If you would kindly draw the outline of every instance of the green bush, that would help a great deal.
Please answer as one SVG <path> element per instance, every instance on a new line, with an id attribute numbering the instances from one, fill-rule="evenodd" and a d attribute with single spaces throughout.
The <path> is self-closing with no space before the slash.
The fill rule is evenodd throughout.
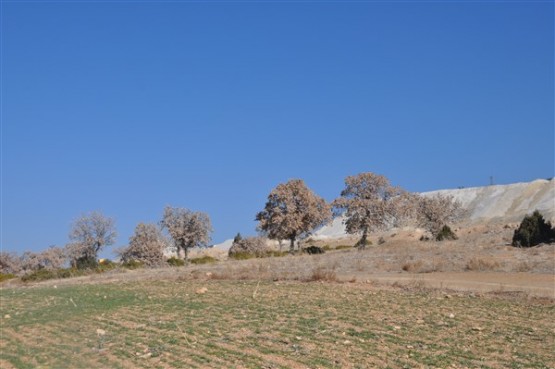
<path id="1" fill-rule="evenodd" d="M 84 256 L 79 258 L 75 261 L 75 266 L 76 268 L 81 270 L 88 269 L 94 269 L 98 266 L 98 262 L 95 257 L 88 256 Z"/>
<path id="2" fill-rule="evenodd" d="M 449 226 L 445 225 L 444 225 L 437 235 L 436 238 L 437 241 L 450 240 L 454 240 L 458 239 L 458 238 L 454 232 L 453 232 Z"/>
<path id="3" fill-rule="evenodd" d="M 555 238 L 555 229 L 553 229 L 550 222 L 546 222 L 537 209 L 532 215 L 526 215 L 522 221 L 518 229 L 516 229 L 513 236 L 512 245 L 516 247 L 530 247 L 535 246 L 541 243 L 547 243 L 552 242 Z"/>
<path id="4" fill-rule="evenodd" d="M 177 267 L 186 265 L 185 264 L 185 261 L 174 256 L 173 256 L 167 260 L 167 263 L 171 266 Z"/>
<path id="5" fill-rule="evenodd" d="M 207 264 L 216 263 L 217 261 L 218 260 L 213 257 L 209 256 L 206 256 L 208 255 L 197 258 L 192 259 L 189 261 L 193 264 Z"/>

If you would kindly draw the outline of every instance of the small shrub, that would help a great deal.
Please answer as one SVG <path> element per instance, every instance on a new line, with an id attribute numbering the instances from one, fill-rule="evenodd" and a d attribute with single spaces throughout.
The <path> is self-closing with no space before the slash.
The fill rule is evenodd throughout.
<path id="1" fill-rule="evenodd" d="M 142 261 L 136 260 L 129 260 L 122 263 L 122 267 L 126 268 L 127 269 L 136 269 L 141 268 L 145 265 L 144 264 Z"/>
<path id="2" fill-rule="evenodd" d="M 43 269 L 39 269 L 23 276 L 21 279 L 24 282 L 34 282 L 41 281 L 58 278 L 58 274 L 57 271 L 53 270 Z"/>
<path id="3" fill-rule="evenodd" d="M 330 251 L 332 249 L 330 245 L 325 245 L 321 248 L 325 251 Z"/>
<path id="4" fill-rule="evenodd" d="M 75 260 L 75 266 L 76 268 L 81 270 L 90 269 L 95 269 L 98 265 L 98 263 L 95 257 L 89 256 L 84 256 Z"/>
<path id="5" fill-rule="evenodd" d="M 425 242 L 430 240 L 431 239 L 427 236 L 423 235 L 419 238 L 420 241 L 424 241 Z"/>
<path id="6" fill-rule="evenodd" d="M 378 241 L 378 245 L 381 245 L 387 242 L 385 240 L 383 237 L 380 237 Z"/>
<path id="7" fill-rule="evenodd" d="M 234 252 L 236 253 L 231 253 L 229 254 L 229 258 L 236 260 L 244 260 L 251 259 L 257 257 L 254 254 L 245 252 Z"/>
<path id="8" fill-rule="evenodd" d="M 491 271 L 496 269 L 499 267 L 499 263 L 495 260 L 483 258 L 475 257 L 468 261 L 466 265 L 466 269 L 472 271 Z"/>
<path id="9" fill-rule="evenodd" d="M 420 260 L 412 262 L 405 262 L 407 263 L 403 264 L 402 269 L 403 270 L 410 273 L 420 272 L 422 270 L 423 266 L 423 262 Z"/>
<path id="10" fill-rule="evenodd" d="M 269 251 L 262 257 L 281 257 L 289 255 L 289 252 L 285 251 Z"/>
<path id="11" fill-rule="evenodd" d="M 321 267 L 316 267 L 312 272 L 312 273 L 307 280 L 308 281 L 318 281 L 333 282 L 337 281 L 337 275 L 335 271 L 335 270 L 327 268 Z"/>
<path id="12" fill-rule="evenodd" d="M 337 245 L 339 246 L 335 247 L 335 250 L 340 250 L 349 249 L 353 248 L 353 246 L 347 245 Z"/>
<path id="13" fill-rule="evenodd" d="M 310 246 L 308 247 L 303 249 L 303 253 L 304 252 L 310 255 L 318 254 L 322 254 L 325 252 L 322 248 L 315 246 Z"/>
<path id="14" fill-rule="evenodd" d="M 537 210 L 531 215 L 525 216 L 517 230 L 515 230 L 512 241 L 512 245 L 516 247 L 530 247 L 535 246 L 541 243 L 548 243 L 553 241 L 555 237 L 555 229 L 552 228 L 550 222 L 546 222 L 541 214 Z"/>
<path id="15" fill-rule="evenodd" d="M 2 282 L 11 279 L 16 278 L 16 276 L 14 274 L 10 273 L 0 273 L 0 282 Z"/>
<path id="16" fill-rule="evenodd" d="M 184 266 L 185 265 L 185 261 L 174 256 L 170 257 L 172 258 L 167 259 L 167 263 L 171 266 L 176 267 Z"/>
<path id="17" fill-rule="evenodd" d="M 193 264 L 207 264 L 216 263 L 217 261 L 218 260 L 213 257 L 207 255 L 197 258 L 192 259 L 189 261 Z"/>
<path id="18" fill-rule="evenodd" d="M 444 225 L 439 232 L 436 237 L 436 241 L 450 240 L 454 240 L 458 239 L 458 238 L 454 232 L 453 232 L 449 226 L 445 225 Z"/>
<path id="19" fill-rule="evenodd" d="M 242 239 L 237 242 L 233 243 L 229 250 L 228 254 L 230 258 L 239 259 L 243 259 L 245 258 L 243 254 L 252 254 L 252 257 L 263 257 L 271 250 L 267 243 L 267 239 L 260 237 L 248 237 Z M 235 254 L 242 254 L 237 257 L 235 257 Z"/>

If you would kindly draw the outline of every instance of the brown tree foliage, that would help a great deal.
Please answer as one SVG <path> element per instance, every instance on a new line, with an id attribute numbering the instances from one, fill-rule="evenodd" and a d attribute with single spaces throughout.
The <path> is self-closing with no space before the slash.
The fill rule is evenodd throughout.
<path id="1" fill-rule="evenodd" d="M 259 257 L 265 256 L 271 249 L 268 245 L 267 239 L 263 237 L 247 237 L 245 238 L 241 238 L 234 242 L 228 252 L 229 256 L 233 256 L 239 254 L 246 254 L 253 255 Z"/>
<path id="2" fill-rule="evenodd" d="M 346 232 L 350 234 L 363 234 L 357 244 L 358 247 L 364 248 L 367 243 L 367 237 L 369 232 L 401 224 L 414 216 L 414 197 L 398 187 L 393 187 L 386 177 L 368 172 L 345 178 L 345 187 L 340 197 L 333 201 L 333 206 L 337 214 L 343 213 L 345 220 Z"/>
<path id="3" fill-rule="evenodd" d="M 130 238 L 128 247 L 118 250 L 118 253 L 122 262 L 137 261 L 141 262 L 148 266 L 159 266 L 165 263 L 164 251 L 168 244 L 157 225 L 153 224 L 149 224 L 139 223 L 136 227 L 134 233 Z"/>
<path id="4" fill-rule="evenodd" d="M 282 240 L 286 239 L 290 241 L 290 249 L 293 253 L 296 239 L 303 236 L 307 235 L 316 228 L 324 224 L 330 220 L 332 216 L 330 205 L 323 199 L 315 194 L 305 185 L 304 181 L 297 179 L 293 179 L 284 184 L 280 184 L 274 189 L 270 193 L 264 209 L 256 214 L 256 220 L 259 222 L 258 229 L 266 234 L 269 239 Z"/>
<path id="5" fill-rule="evenodd" d="M 465 213 L 460 202 L 456 201 L 453 197 L 440 194 L 436 194 L 430 197 L 420 196 L 418 203 L 417 216 L 417 225 L 431 233 L 436 238 L 444 225 L 458 221 L 464 217 Z"/>
<path id="6" fill-rule="evenodd" d="M 28 272 L 35 271 L 40 269 L 55 270 L 63 267 L 67 259 L 64 249 L 52 246 L 41 252 L 37 253 L 26 251 L 21 257 L 21 267 L 23 272 Z"/>
<path id="7" fill-rule="evenodd" d="M 79 259 L 83 259 L 96 260 L 98 254 L 105 246 L 113 244 L 117 235 L 115 227 L 115 223 L 113 219 L 105 216 L 99 212 L 91 212 L 91 213 L 83 215 L 75 220 L 72 225 L 69 237 L 73 242 L 67 249 L 73 265 Z"/>
<path id="8" fill-rule="evenodd" d="M 163 220 L 161 222 L 162 228 L 167 229 L 177 249 L 179 255 L 183 254 L 183 259 L 187 261 L 188 250 L 194 247 L 205 247 L 210 241 L 210 233 L 213 232 L 209 216 L 202 212 L 194 212 L 184 208 L 173 208 L 168 206 L 164 210 Z"/>
<path id="9" fill-rule="evenodd" d="M 22 270 L 21 259 L 16 253 L 1 251 L 0 254 L 0 272 L 3 274 L 18 274 Z"/>

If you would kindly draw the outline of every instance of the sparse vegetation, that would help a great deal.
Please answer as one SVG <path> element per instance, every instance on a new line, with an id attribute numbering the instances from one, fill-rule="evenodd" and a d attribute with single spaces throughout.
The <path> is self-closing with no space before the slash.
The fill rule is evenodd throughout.
<path id="1" fill-rule="evenodd" d="M 185 261 L 174 256 L 173 256 L 168 259 L 167 260 L 167 264 L 174 267 L 180 267 L 185 265 Z"/>
<path id="2" fill-rule="evenodd" d="M 439 232 L 435 237 L 436 241 L 453 240 L 459 239 L 458 238 L 454 232 L 453 232 L 449 226 L 445 225 L 444 225 Z"/>
<path id="3" fill-rule="evenodd" d="M 185 283 L 166 283 L 162 280 L 80 285 L 38 286 L 32 289 L 3 289 L 1 307 L 3 348 L 0 352 L 2 367 L 27 368 L 38 367 L 63 368 L 264 368 L 388 368 L 395 369 L 425 367 L 440 368 L 551 368 L 555 359 L 552 348 L 554 344 L 553 301 L 521 298 L 516 295 L 473 295 L 439 292 L 428 290 L 418 281 L 394 290 L 377 288 L 367 283 L 335 283 L 332 269 L 316 267 L 308 271 L 316 283 L 256 281 L 189 280 Z"/>
<path id="4" fill-rule="evenodd" d="M 189 261 L 193 264 L 199 265 L 202 264 L 212 264 L 218 262 L 216 261 L 218 260 L 213 257 L 206 255 L 201 257 L 195 258 L 193 258 Z"/>
<path id="5" fill-rule="evenodd" d="M 555 228 L 552 227 L 550 222 L 546 222 L 540 212 L 536 210 L 530 215 L 525 216 L 518 228 L 514 232 L 512 241 L 512 245 L 516 247 L 530 247 L 535 246 L 541 243 L 549 243 L 555 241 Z"/>

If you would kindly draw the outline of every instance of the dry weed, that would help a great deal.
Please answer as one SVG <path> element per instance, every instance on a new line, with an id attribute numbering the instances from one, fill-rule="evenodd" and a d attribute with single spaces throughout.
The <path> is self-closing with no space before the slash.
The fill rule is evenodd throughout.
<path id="1" fill-rule="evenodd" d="M 500 265 L 498 261 L 494 259 L 485 257 L 474 257 L 467 261 L 466 270 L 473 271 L 492 271 L 498 269 Z"/>

